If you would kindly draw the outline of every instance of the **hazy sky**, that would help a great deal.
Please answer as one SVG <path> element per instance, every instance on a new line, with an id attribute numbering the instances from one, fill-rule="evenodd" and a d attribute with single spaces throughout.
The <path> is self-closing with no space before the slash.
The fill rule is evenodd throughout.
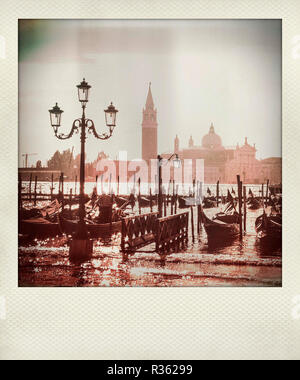
<path id="1" fill-rule="evenodd" d="M 151 80 L 153 99 L 158 111 L 158 131 L 159 153 L 173 150 L 173 139 L 178 133 L 181 147 L 187 147 L 189 136 L 193 135 L 195 144 L 200 146 L 203 135 L 207 133 L 212 121 L 216 131 L 222 138 L 224 147 L 243 143 L 246 135 L 250 144 L 256 143 L 259 158 L 281 155 L 281 22 L 275 20 L 78 20 L 28 20 L 20 22 L 19 67 L 19 135 L 20 153 L 38 153 L 29 159 L 30 165 L 41 159 L 44 163 L 55 151 L 74 147 L 74 153 L 79 154 L 79 135 L 75 135 L 71 140 L 60 141 L 55 138 L 50 124 L 48 111 L 57 101 L 64 111 L 61 131 L 66 133 L 70 130 L 73 120 L 81 116 L 81 109 L 77 97 L 76 85 L 85 77 L 92 86 L 86 117 L 93 119 L 99 132 L 106 131 L 103 111 L 112 100 L 119 111 L 114 136 L 108 141 L 100 141 L 89 135 L 86 148 L 89 161 L 95 159 L 99 151 L 103 150 L 113 158 L 122 150 L 127 150 L 131 159 L 141 157 L 141 133 L 142 111 L 145 104 L 149 84 Z"/>

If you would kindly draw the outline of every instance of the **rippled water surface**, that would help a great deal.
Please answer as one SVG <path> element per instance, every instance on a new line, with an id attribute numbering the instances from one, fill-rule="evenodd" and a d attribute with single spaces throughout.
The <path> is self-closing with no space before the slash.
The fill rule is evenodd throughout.
<path id="1" fill-rule="evenodd" d="M 187 248 L 181 252 L 175 252 L 167 256 L 165 262 L 161 261 L 158 254 L 151 252 L 156 247 L 150 246 L 146 247 L 147 252 L 137 253 L 124 262 L 120 250 L 120 236 L 116 234 L 110 242 L 95 241 L 93 256 L 89 261 L 75 264 L 70 262 L 66 236 L 43 241 L 25 242 L 20 243 L 19 250 L 19 285 L 27 287 L 35 286 L 42 287 L 115 286 L 224 286 L 281 286 L 282 266 L 281 247 L 262 247 L 256 235 L 254 226 L 256 218 L 261 214 L 262 210 L 254 211 L 248 210 L 247 219 L 247 232 L 242 241 L 238 239 L 230 245 L 212 248 L 208 247 L 206 234 L 203 227 L 193 242 L 190 229 L 190 236 Z M 219 209 L 212 209 L 204 211 L 210 217 L 214 215 Z M 194 211 L 195 225 L 197 215 Z M 143 212 L 149 212 L 145 208 Z"/>

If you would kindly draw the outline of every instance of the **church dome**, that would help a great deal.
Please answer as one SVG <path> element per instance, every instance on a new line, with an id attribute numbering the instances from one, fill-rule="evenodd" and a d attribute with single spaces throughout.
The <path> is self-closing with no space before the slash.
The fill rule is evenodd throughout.
<path id="1" fill-rule="evenodd" d="M 212 149 L 221 148 L 222 146 L 222 140 L 220 136 L 216 134 L 214 128 L 213 123 L 210 128 L 209 133 L 203 137 L 202 142 L 202 146 L 203 148 Z"/>

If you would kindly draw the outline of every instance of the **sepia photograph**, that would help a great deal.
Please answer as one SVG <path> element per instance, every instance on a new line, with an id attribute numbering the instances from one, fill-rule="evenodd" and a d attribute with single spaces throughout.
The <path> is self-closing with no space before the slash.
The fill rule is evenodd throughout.
<path id="1" fill-rule="evenodd" d="M 282 287 L 282 20 L 277 19 L 19 19 L 18 36 L 18 287 Z"/>

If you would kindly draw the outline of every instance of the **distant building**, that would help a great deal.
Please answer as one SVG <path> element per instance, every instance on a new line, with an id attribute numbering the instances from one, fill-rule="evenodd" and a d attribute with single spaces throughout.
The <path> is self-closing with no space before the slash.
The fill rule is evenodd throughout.
<path id="1" fill-rule="evenodd" d="M 52 177 L 54 181 L 58 181 L 61 175 L 61 171 L 59 170 L 55 170 L 47 168 L 18 168 L 18 173 L 20 178 L 24 181 L 29 181 L 31 177 L 32 182 L 33 181 L 34 181 L 36 176 L 38 181 L 51 181 Z"/>
<path id="2" fill-rule="evenodd" d="M 192 160 L 193 166 L 192 178 L 199 178 L 196 167 L 195 161 L 198 159 L 204 159 L 204 180 L 206 184 L 215 183 L 219 180 L 222 183 L 236 183 L 238 174 L 240 175 L 243 182 L 249 184 L 259 184 L 265 182 L 269 179 L 271 184 L 277 184 L 281 183 L 282 169 L 281 171 L 282 159 L 274 157 L 262 160 L 257 160 L 256 155 L 257 151 L 255 145 L 249 145 L 247 137 L 243 146 L 229 147 L 223 147 L 222 139 L 216 132 L 212 123 L 208 132 L 202 139 L 201 144 L 197 145 L 191 135 L 188 141 L 188 146 L 182 149 L 177 135 L 174 142 L 174 152 L 161 154 L 166 160 L 174 153 L 178 153 L 180 160 Z M 157 167 L 150 161 L 157 158 L 157 136 L 158 132 L 157 111 L 154 105 L 150 83 L 147 96 L 145 108 L 143 109 L 142 130 L 142 159 L 144 163 L 135 162 L 135 163 L 112 161 L 108 166 L 116 167 L 119 174 L 119 167 L 123 173 L 122 177 L 128 179 L 133 177 L 136 167 L 140 167 L 137 175 L 142 178 L 142 182 L 147 182 L 147 174 L 148 176 L 148 181 L 153 183 L 155 179 L 148 169 L 151 167 L 157 174 Z M 191 170 L 189 165 L 182 165 L 182 178 L 184 178 L 184 173 Z M 97 171 L 96 168 L 94 175 L 104 173 L 104 169 L 99 169 L 100 165 Z M 98 162 L 107 157 L 99 157 L 94 164 L 95 169 Z M 149 166 L 144 167 L 145 161 Z M 174 173 L 171 169 L 171 178 Z"/>
<path id="3" fill-rule="evenodd" d="M 214 125 L 211 124 L 209 131 L 202 139 L 201 145 L 195 145 L 192 135 L 189 139 L 188 147 L 181 149 L 178 136 L 176 136 L 174 143 L 174 153 L 177 153 L 182 160 L 191 159 L 191 160 L 204 159 L 204 177 L 205 183 L 215 183 L 219 180 L 222 183 L 235 183 L 237 174 L 241 175 L 242 182 L 250 184 L 256 184 L 264 182 L 269 179 L 271 183 L 276 184 L 281 183 L 282 169 L 281 171 L 282 158 L 270 158 L 263 160 L 257 160 L 256 155 L 257 151 L 255 145 L 249 145 L 247 137 L 243 146 L 238 145 L 234 148 L 225 148 L 222 143 L 222 139 L 215 131 Z M 163 154 L 165 158 L 169 157 L 171 153 Z M 195 173 L 192 174 L 195 178 Z"/>
<path id="4" fill-rule="evenodd" d="M 252 146 L 248 144 L 248 139 L 246 138 L 243 146 L 241 147 L 237 146 L 233 153 L 234 153 L 234 157 L 225 164 L 225 181 L 231 183 L 236 181 L 237 174 L 241 175 L 241 180 L 245 183 L 260 183 L 264 181 L 264 180 L 260 174 L 260 161 L 256 159 L 256 151 L 255 145 Z"/>
<path id="5" fill-rule="evenodd" d="M 203 137 L 201 145 L 195 145 L 192 135 L 189 139 L 189 143 L 187 148 L 180 148 L 180 143 L 177 135 L 174 142 L 174 153 L 178 154 L 181 160 L 193 160 L 202 159 L 204 160 L 205 170 L 204 177 L 206 183 L 213 183 L 220 179 L 220 180 L 225 179 L 226 163 L 229 160 L 234 158 L 234 149 L 225 149 L 222 145 L 222 141 L 220 136 L 216 134 L 213 124 L 211 124 L 208 134 Z M 169 154 L 163 154 L 163 157 L 167 158 L 171 153 Z M 195 171 L 192 176 L 195 177 Z M 193 166 L 195 170 L 195 165 L 193 165 Z"/>
<path id="6" fill-rule="evenodd" d="M 282 158 L 276 157 L 271 157 L 273 158 L 268 158 L 260 161 L 261 165 L 261 172 L 262 176 L 265 180 L 269 179 L 271 184 L 281 184 L 282 182 Z"/>

